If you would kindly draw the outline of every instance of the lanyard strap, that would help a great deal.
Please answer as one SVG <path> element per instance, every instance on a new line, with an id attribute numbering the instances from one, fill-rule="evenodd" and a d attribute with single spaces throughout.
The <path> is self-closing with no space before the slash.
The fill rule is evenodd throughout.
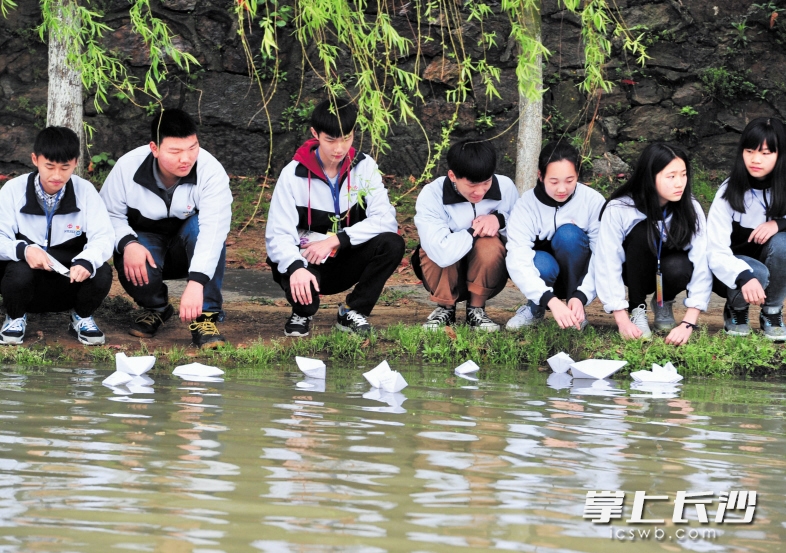
<path id="1" fill-rule="evenodd" d="M 339 186 L 340 172 L 341 167 L 339 166 L 335 180 L 331 180 L 327 173 L 320 157 L 318 149 L 315 152 L 317 160 L 327 180 L 334 202 L 334 209 L 336 217 L 340 217 L 340 190 Z"/>
<path id="2" fill-rule="evenodd" d="M 764 208 L 765 212 L 765 221 L 769 221 L 768 215 L 769 207 L 766 195 L 766 189 L 761 191 L 762 196 L 761 200 L 756 194 L 754 190 L 753 194 L 754 198 L 756 198 L 759 204 Z"/>
<path id="3" fill-rule="evenodd" d="M 63 191 L 62 187 L 58 192 L 53 203 L 51 210 L 48 208 L 46 200 L 43 203 L 43 208 L 45 213 L 47 225 L 46 226 L 46 231 L 44 249 L 47 252 L 49 243 L 51 226 L 52 220 L 54 215 L 61 195 Z M 43 188 L 39 182 L 39 185 L 44 193 Z"/>
<path id="4" fill-rule="evenodd" d="M 658 253 L 657 254 L 657 270 L 659 274 L 661 271 L 661 255 L 664 235 L 666 232 L 666 209 L 665 206 L 662 213 L 663 219 L 662 223 L 663 225 L 662 229 L 659 229 Z"/>

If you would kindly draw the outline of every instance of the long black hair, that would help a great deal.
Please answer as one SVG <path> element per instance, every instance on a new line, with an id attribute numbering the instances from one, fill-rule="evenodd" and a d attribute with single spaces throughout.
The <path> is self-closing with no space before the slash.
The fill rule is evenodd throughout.
<path id="1" fill-rule="evenodd" d="M 758 150 L 766 143 L 768 150 L 778 155 L 777 160 L 772 173 L 764 178 L 771 179 L 772 184 L 770 188 L 771 200 L 766 213 L 767 217 L 774 218 L 786 215 L 786 151 L 781 152 L 786 146 L 786 130 L 782 121 L 774 118 L 761 117 L 753 120 L 745 127 L 740 139 L 727 186 L 723 197 L 735 211 L 745 214 L 744 195 L 750 188 L 749 175 L 743 159 L 743 152 L 747 149 Z"/>
<path id="2" fill-rule="evenodd" d="M 624 184 L 613 193 L 601 211 L 601 218 L 610 201 L 627 196 L 632 199 L 636 209 L 644 214 L 650 223 L 648 227 L 649 245 L 652 252 L 656 253 L 655 246 L 658 235 L 658 222 L 664 220 L 663 210 L 656 187 L 656 176 L 670 163 L 678 157 L 685 162 L 687 174 L 687 183 L 681 198 L 676 202 L 668 202 L 665 207 L 672 217 L 667 233 L 667 242 L 671 248 L 682 249 L 690 243 L 695 233 L 699 230 L 698 226 L 699 222 L 692 201 L 690 160 L 686 152 L 678 146 L 661 143 L 652 143 L 646 147 L 640 156 L 633 174 Z"/>

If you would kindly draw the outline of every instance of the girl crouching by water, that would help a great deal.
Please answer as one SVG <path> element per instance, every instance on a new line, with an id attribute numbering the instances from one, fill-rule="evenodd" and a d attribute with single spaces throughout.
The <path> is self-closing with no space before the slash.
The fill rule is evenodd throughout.
<path id="1" fill-rule="evenodd" d="M 584 306 L 595 298 L 595 289 L 590 266 L 599 228 L 599 215 L 604 203 L 603 195 L 578 182 L 579 152 L 566 142 L 552 142 L 544 147 L 539 157 L 538 168 L 538 181 L 534 189 L 525 192 L 515 205 L 508 226 L 508 235 L 506 263 L 510 277 L 528 300 L 507 323 L 507 329 L 516 329 L 534 324 L 542 320 L 548 307 L 561 328 L 574 327 L 581 330 L 586 324 Z"/>
<path id="2" fill-rule="evenodd" d="M 710 267 L 714 275 L 714 291 L 726 300 L 724 311 L 724 324 L 727 334 L 743 336 L 749 334 L 748 313 L 750 304 L 761 305 L 760 326 L 765 336 L 774 341 L 786 341 L 786 331 L 782 317 L 783 302 L 786 297 L 786 177 L 786 161 L 781 154 L 786 143 L 786 131 L 781 121 L 769 118 L 759 118 L 750 122 L 743 131 L 730 176 L 718 190 L 709 212 L 708 223 L 708 255 Z"/>
<path id="3" fill-rule="evenodd" d="M 598 243 L 594 263 L 597 294 L 607 313 L 613 313 L 620 333 L 625 339 L 652 338 L 646 311 L 646 295 L 654 293 L 650 304 L 655 316 L 654 325 L 657 330 L 670 330 L 665 343 L 680 345 L 687 342 L 696 326 L 699 312 L 707 309 L 712 287 L 712 278 L 706 257 L 707 245 L 706 220 L 701 207 L 691 194 L 690 169 L 687 154 L 677 146 L 656 143 L 647 146 L 640 156 L 633 174 L 627 182 L 612 194 L 602 211 Z M 677 325 L 672 310 L 675 296 L 687 288 L 688 296 L 683 303 L 687 309 L 682 321 Z M 625 284 L 628 288 L 628 302 L 625 298 Z"/>

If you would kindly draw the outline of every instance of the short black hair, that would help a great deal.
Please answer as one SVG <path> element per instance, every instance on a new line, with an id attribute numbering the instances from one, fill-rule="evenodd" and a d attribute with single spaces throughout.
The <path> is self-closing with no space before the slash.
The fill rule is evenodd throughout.
<path id="1" fill-rule="evenodd" d="M 165 109 L 157 113 L 153 118 L 151 125 L 151 141 L 159 145 L 166 137 L 181 138 L 186 138 L 197 134 L 197 127 L 194 121 L 189 114 L 182 110 L 178 109 Z"/>
<path id="2" fill-rule="evenodd" d="M 345 136 L 351 133 L 354 129 L 357 119 L 358 112 L 356 107 L 348 100 L 344 99 L 337 99 L 333 101 L 329 99 L 323 101 L 314 108 L 311 117 L 311 126 L 317 134 L 324 132 L 329 136 L 336 138 Z"/>
<path id="3" fill-rule="evenodd" d="M 66 163 L 79 158 L 80 154 L 80 142 L 79 138 L 75 132 L 69 128 L 50 126 L 39 132 L 34 143 L 34 152 L 36 156 L 42 156 L 48 160 L 59 163 Z"/>
<path id="4" fill-rule="evenodd" d="M 452 171 L 457 178 L 466 178 L 472 183 L 485 182 L 493 176 L 497 163 L 497 151 L 488 141 L 479 141 L 475 139 L 468 139 L 455 144 L 447 151 L 447 161 L 448 169 Z"/>
<path id="5" fill-rule="evenodd" d="M 548 165 L 551 163 L 567 160 L 573 164 L 578 175 L 580 168 L 580 155 L 578 150 L 573 146 L 567 142 L 562 140 L 556 140 L 548 143 L 541 151 L 538 161 L 538 169 L 541 175 L 541 178 L 545 178 Z"/>

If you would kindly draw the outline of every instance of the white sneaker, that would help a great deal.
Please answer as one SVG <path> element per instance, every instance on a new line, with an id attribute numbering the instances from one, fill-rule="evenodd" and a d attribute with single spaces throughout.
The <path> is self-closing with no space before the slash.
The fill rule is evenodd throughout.
<path id="1" fill-rule="evenodd" d="M 529 304 L 526 304 L 519 307 L 515 315 L 507 322 L 506 327 L 509 330 L 517 330 L 523 327 L 532 326 L 544 320 L 545 310 L 536 310 L 535 313 Z"/>
<path id="2" fill-rule="evenodd" d="M 4 344 L 17 345 L 22 344 L 26 328 L 26 313 L 22 318 L 11 319 L 7 314 L 1 329 L 0 327 L 0 344 Z"/>
<path id="3" fill-rule="evenodd" d="M 635 308 L 631 312 L 630 319 L 633 324 L 643 332 L 641 338 L 645 340 L 650 340 L 652 337 L 652 333 L 648 323 L 646 309 L 646 304 L 642 304 Z"/>
<path id="4" fill-rule="evenodd" d="M 77 338 L 79 342 L 85 345 L 101 345 L 105 343 L 105 334 L 99 329 L 92 316 L 83 318 L 79 317 L 73 310 L 71 313 L 71 322 L 68 329 L 69 333 Z"/>

